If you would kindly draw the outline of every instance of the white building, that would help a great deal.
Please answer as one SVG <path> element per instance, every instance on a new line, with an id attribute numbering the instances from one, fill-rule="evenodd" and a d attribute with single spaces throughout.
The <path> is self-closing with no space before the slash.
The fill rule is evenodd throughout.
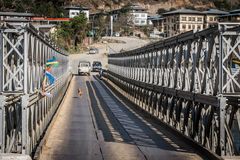
<path id="1" fill-rule="evenodd" d="M 228 14 L 228 12 L 222 11 L 215 9 L 210 9 L 206 11 L 202 12 L 195 10 L 187 9 L 181 8 L 183 9 L 180 9 L 164 13 L 163 14 L 164 21 L 163 22 L 163 29 L 167 38 L 178 34 L 193 30 L 194 31 L 198 31 L 211 27 L 216 26 L 218 22 L 218 17 L 224 15 Z"/>
<path id="2" fill-rule="evenodd" d="M 218 24 L 218 20 L 219 16 L 227 15 L 229 13 L 227 12 L 216 9 L 209 9 L 209 10 L 202 12 L 205 13 L 205 17 L 204 28 L 207 28 L 215 26 Z"/>
<path id="3" fill-rule="evenodd" d="M 89 8 L 85 7 L 70 6 L 66 7 L 65 8 L 65 9 L 67 12 L 68 17 L 71 18 L 72 18 L 80 14 L 80 13 L 84 13 L 85 14 L 87 19 L 89 20 Z"/>
<path id="4" fill-rule="evenodd" d="M 133 5 L 131 6 L 130 7 L 130 11 L 129 11 L 131 16 L 130 18 L 134 25 L 139 26 L 145 26 L 149 23 L 147 21 L 148 17 L 148 14 L 146 10 L 146 9 L 143 8 L 137 5 Z"/>
<path id="5" fill-rule="evenodd" d="M 199 11 L 188 9 L 183 9 L 180 9 L 164 13 L 163 12 L 164 23 L 163 21 L 164 30 L 166 37 L 170 37 L 178 34 L 192 30 L 198 31 L 204 29 L 204 17 L 205 13 Z"/>

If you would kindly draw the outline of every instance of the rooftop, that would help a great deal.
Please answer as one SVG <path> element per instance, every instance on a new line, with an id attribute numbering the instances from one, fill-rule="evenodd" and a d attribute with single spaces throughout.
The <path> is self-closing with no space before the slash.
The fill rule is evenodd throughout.
<path id="1" fill-rule="evenodd" d="M 146 9 L 138 5 L 131 5 L 129 8 L 132 10 L 139 10 L 146 11 Z"/>
<path id="2" fill-rule="evenodd" d="M 165 19 L 160 15 L 154 15 L 152 16 L 148 16 L 148 19 L 154 21 L 161 20 Z"/>
<path id="3" fill-rule="evenodd" d="M 230 12 L 223 11 L 216 9 L 210 9 L 208 10 L 203 12 L 203 13 L 208 14 L 221 15 L 227 14 Z"/>
<path id="4" fill-rule="evenodd" d="M 22 17 L 33 17 L 36 16 L 32 13 L 29 13 L 17 12 L 0 12 L 0 16 L 7 16 Z"/>
<path id="5" fill-rule="evenodd" d="M 26 18 L 8 18 L 3 21 L 10 22 L 27 22 L 31 21 L 26 19 Z"/>
<path id="6" fill-rule="evenodd" d="M 240 9 L 238 9 L 230 11 L 230 14 L 233 14 L 236 13 L 234 14 L 239 13 L 240 15 Z"/>
<path id="7" fill-rule="evenodd" d="M 103 15 L 110 15 L 106 12 L 95 12 L 97 13 L 92 13 L 91 12 L 90 17 L 95 16 L 97 16 L 100 15 L 98 16 Z"/>
<path id="8" fill-rule="evenodd" d="M 233 10 L 228 13 L 230 14 L 226 14 L 219 16 L 220 18 L 223 17 L 231 17 L 238 16 L 236 17 L 240 16 L 240 9 L 236 9 L 238 10 Z"/>
<path id="9" fill-rule="evenodd" d="M 71 10 L 69 9 L 78 10 L 89 10 L 89 8 L 88 7 L 78 6 L 65 6 L 64 9 Z"/>
<path id="10" fill-rule="evenodd" d="M 163 15 L 167 15 L 180 14 L 198 14 L 202 15 L 205 13 L 196 10 L 186 9 L 182 8 L 184 9 L 179 9 L 172 11 L 164 13 L 163 14 Z"/>

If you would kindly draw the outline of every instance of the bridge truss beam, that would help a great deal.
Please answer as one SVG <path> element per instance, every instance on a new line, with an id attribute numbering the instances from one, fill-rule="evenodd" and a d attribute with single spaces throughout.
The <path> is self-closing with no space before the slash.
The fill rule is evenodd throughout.
<path id="1" fill-rule="evenodd" d="M 122 89 L 130 100 L 146 111 L 162 121 L 175 128 L 179 131 L 204 147 L 221 156 L 234 155 L 239 155 L 240 151 L 240 110 L 239 106 L 240 86 L 240 44 L 240 28 L 239 24 L 219 24 L 219 28 L 212 28 L 199 32 L 195 33 L 191 31 L 138 49 L 117 54 L 113 54 L 109 55 L 109 69 L 107 77 Z"/>
<path id="2" fill-rule="evenodd" d="M 22 24 L 14 25 L 4 24 L 0 30 L 0 109 L 0 153 L 20 153 L 29 155 L 33 153 L 58 107 L 67 88 L 71 76 L 68 67 L 68 55 L 62 51 L 45 35 L 41 32 L 37 30 L 30 24 Z M 41 94 L 46 61 L 54 56 L 59 63 L 59 67 L 53 68 L 52 72 L 56 79 L 55 85 L 47 86 L 46 91 L 51 93 L 53 97 L 46 97 Z"/>

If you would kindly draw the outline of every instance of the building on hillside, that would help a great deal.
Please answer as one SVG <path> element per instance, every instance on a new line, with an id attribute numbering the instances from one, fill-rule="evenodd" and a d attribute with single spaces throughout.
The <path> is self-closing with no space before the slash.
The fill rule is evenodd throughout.
<path id="1" fill-rule="evenodd" d="M 174 35 L 182 33 L 187 31 L 194 30 L 202 30 L 204 27 L 204 16 L 205 14 L 199 11 L 188 9 L 179 9 L 177 10 L 172 11 L 164 13 L 163 14 L 164 21 L 163 23 L 165 36 L 168 37 L 174 36 Z"/>
<path id="2" fill-rule="evenodd" d="M 117 21 L 119 17 L 123 12 L 123 11 L 122 7 L 121 9 L 116 9 L 109 12 L 108 13 L 108 14 L 113 16 L 113 21 Z"/>
<path id="3" fill-rule="evenodd" d="M 67 12 L 67 16 L 70 18 L 72 18 L 80 14 L 80 13 L 84 13 L 85 14 L 87 19 L 89 20 L 89 11 L 90 13 L 89 8 L 85 7 L 73 6 L 66 6 L 68 7 L 64 7 Z"/>
<path id="4" fill-rule="evenodd" d="M 222 22 L 240 22 L 240 9 L 235 10 L 231 11 L 230 10 L 229 14 L 224 14 L 226 15 L 219 16 L 219 21 Z"/>
<path id="5" fill-rule="evenodd" d="M 132 5 L 130 6 L 129 7 L 129 15 L 130 13 L 129 17 L 130 15 L 129 20 L 136 26 L 145 26 L 149 23 L 147 23 L 148 13 L 146 9 L 141 7 L 138 5 Z"/>
<path id="6" fill-rule="evenodd" d="M 0 12 L 0 22 L 4 21 L 7 22 L 30 22 L 32 17 L 34 17 L 34 14 L 30 13 L 26 13 L 14 12 Z"/>
<path id="7" fill-rule="evenodd" d="M 114 9 L 107 13 L 112 16 L 113 16 L 113 21 L 117 21 L 121 15 L 122 15 L 126 14 L 128 18 L 129 24 L 137 26 L 145 26 L 149 23 L 147 22 L 148 14 L 146 10 L 138 5 L 129 5 L 131 6 L 126 6 L 119 9 Z"/>
<path id="8" fill-rule="evenodd" d="M 89 16 L 90 21 L 94 18 L 95 19 L 102 16 L 105 16 L 110 15 L 106 12 L 98 12 L 94 13 L 91 13 Z"/>
<path id="9" fill-rule="evenodd" d="M 227 15 L 229 13 L 227 12 L 216 9 L 209 9 L 209 10 L 202 12 L 205 14 L 204 23 L 204 28 L 206 28 L 213 27 L 217 25 L 219 21 L 218 20 L 219 16 Z"/>
<path id="10" fill-rule="evenodd" d="M 155 28 L 160 32 L 164 32 L 163 28 L 165 27 L 163 26 L 164 18 L 160 15 L 154 15 L 152 16 L 148 16 L 148 25 L 151 25 Z"/>

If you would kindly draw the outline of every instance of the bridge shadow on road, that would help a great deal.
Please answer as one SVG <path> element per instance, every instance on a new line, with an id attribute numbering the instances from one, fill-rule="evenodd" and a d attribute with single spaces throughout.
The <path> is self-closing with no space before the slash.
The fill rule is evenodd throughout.
<path id="1" fill-rule="evenodd" d="M 132 110 L 130 110 L 109 90 L 97 76 L 93 76 L 92 80 L 86 81 L 86 85 L 88 89 L 90 98 L 91 105 L 96 121 L 98 127 L 102 132 L 105 141 L 110 142 L 115 142 L 131 144 L 144 148 L 153 148 L 170 151 L 189 153 L 194 153 L 195 151 L 193 150 L 183 142 L 177 138 L 171 133 L 165 130 L 161 126 L 155 127 L 149 123 Z"/>
<path id="2" fill-rule="evenodd" d="M 50 130 L 49 135 L 42 151 L 41 160 L 96 160 L 144 160 L 149 159 L 153 160 L 164 159 L 178 160 L 193 159 L 202 159 L 199 155 L 194 153 L 194 151 L 183 142 L 172 134 L 159 127 L 157 128 L 142 117 L 137 113 L 129 108 L 120 100 L 95 76 L 74 76 L 55 120 Z M 79 94 L 79 89 L 81 89 L 82 95 Z"/>

